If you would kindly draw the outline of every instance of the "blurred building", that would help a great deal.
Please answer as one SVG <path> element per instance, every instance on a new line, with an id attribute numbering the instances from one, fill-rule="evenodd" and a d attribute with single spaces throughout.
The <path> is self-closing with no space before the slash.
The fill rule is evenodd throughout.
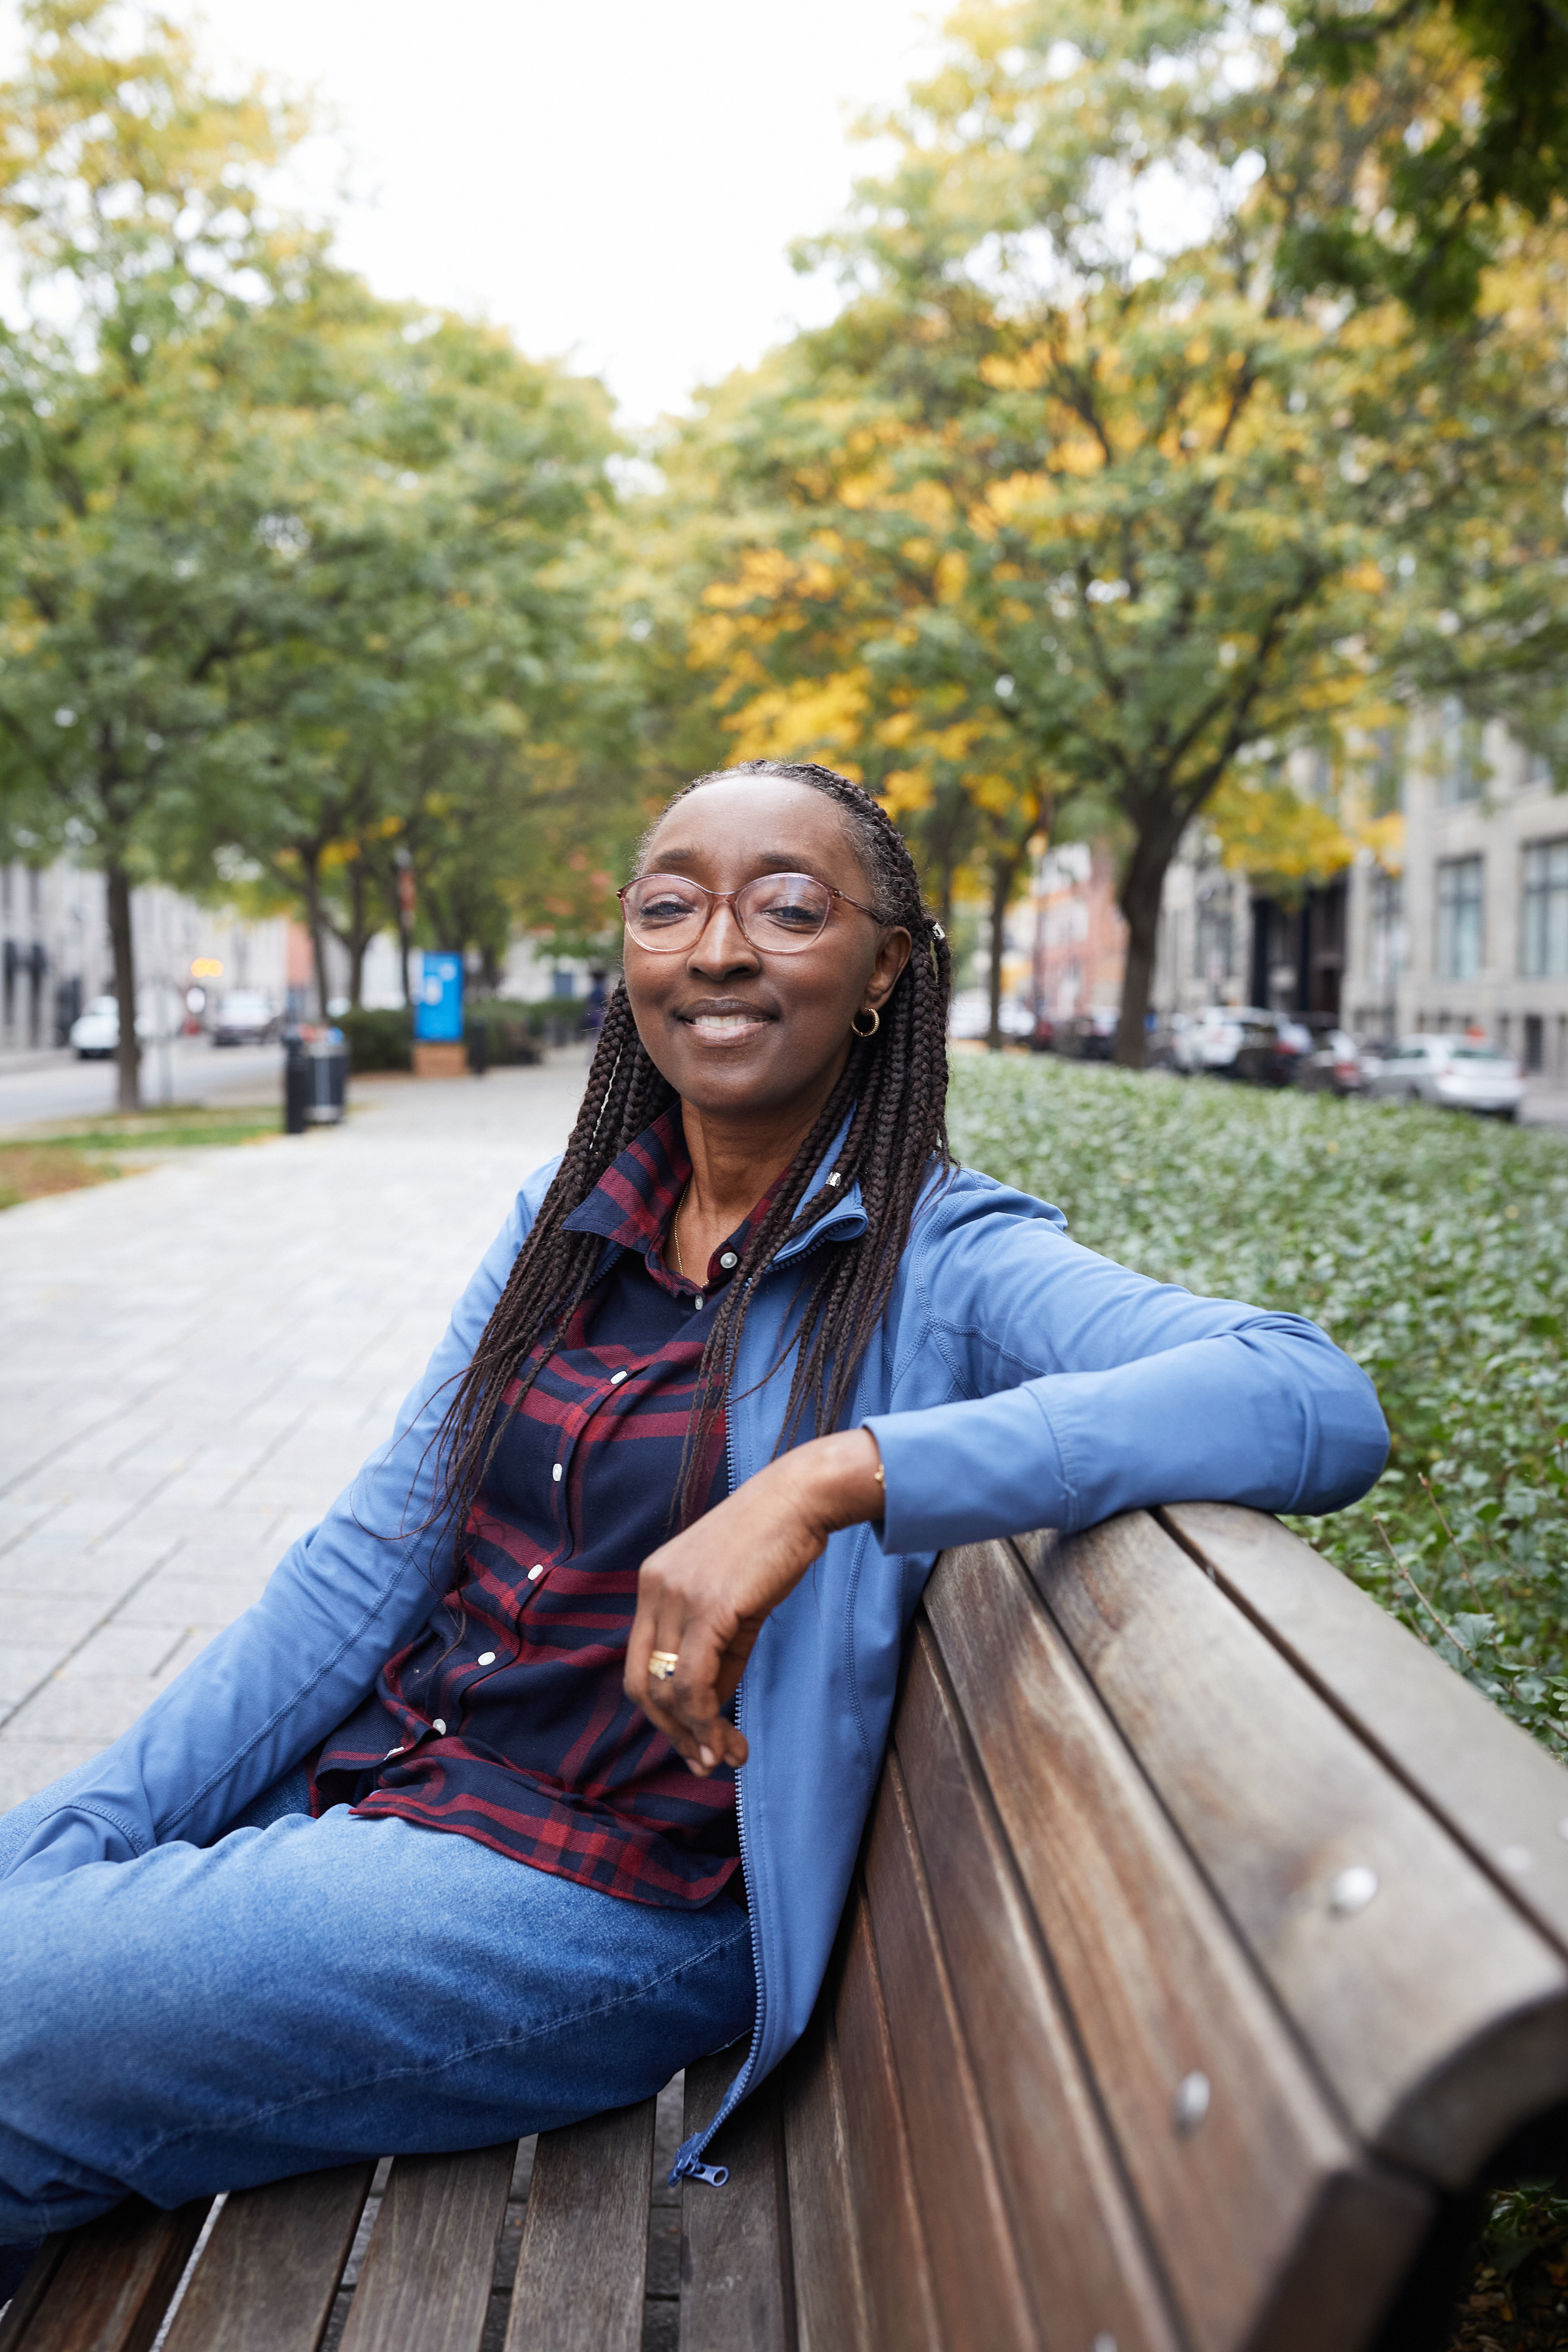
<path id="1" fill-rule="evenodd" d="M 61 861 L 44 868 L 0 865 L 0 1053 L 51 1050 L 66 1044 L 70 1024 L 93 997 L 112 992 L 112 958 L 108 931 L 106 892 L 101 874 Z M 193 984 L 192 965 L 219 966 L 203 972 L 197 983 L 212 990 L 258 988 L 282 1003 L 286 992 L 289 924 L 283 919 L 247 922 L 226 909 L 205 908 L 166 888 L 149 887 L 132 892 L 132 913 L 140 991 L 144 1003 L 160 989 L 184 994 Z"/>
<path id="2" fill-rule="evenodd" d="M 1072 843 L 1047 850 L 1036 867 L 1033 896 L 1035 935 L 1033 958 L 1035 1010 L 1057 1020 L 1119 1003 L 1126 949 L 1126 924 L 1117 905 L 1114 859 L 1108 846 Z"/>

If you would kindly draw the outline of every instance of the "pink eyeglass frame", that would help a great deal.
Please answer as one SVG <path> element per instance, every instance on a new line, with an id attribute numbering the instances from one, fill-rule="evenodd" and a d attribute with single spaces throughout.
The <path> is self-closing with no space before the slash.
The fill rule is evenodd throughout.
<path id="1" fill-rule="evenodd" d="M 755 883 L 795 877 L 791 876 L 760 875 L 736 891 L 715 892 L 686 877 L 671 874 L 668 879 L 701 893 L 709 902 L 708 912 L 695 941 L 684 947 L 653 947 L 641 940 L 635 941 L 645 953 L 669 954 L 689 952 L 689 947 L 700 941 L 712 917 L 714 907 L 724 902 L 731 905 Z M 801 874 L 799 877 L 827 892 L 831 899 L 843 901 L 881 925 L 883 918 L 875 910 L 812 875 Z M 763 947 L 748 934 L 737 908 L 734 919 L 742 935 L 758 953 L 801 953 L 821 939 L 826 924 L 826 917 L 822 928 L 798 948 Z M 637 877 L 616 892 L 629 930 L 630 927 L 625 906 L 626 893 L 642 882 L 662 878 L 658 869 L 654 874 Z"/>

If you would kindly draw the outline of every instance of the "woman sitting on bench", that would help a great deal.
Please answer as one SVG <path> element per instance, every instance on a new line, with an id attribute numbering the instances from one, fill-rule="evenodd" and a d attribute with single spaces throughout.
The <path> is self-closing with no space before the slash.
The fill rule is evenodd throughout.
<path id="1" fill-rule="evenodd" d="M 944 1125 L 949 954 L 900 834 L 868 793 L 824 768 L 756 762 L 689 786 L 652 828 L 624 899 L 626 955 L 566 1153 L 527 1182 L 387 1444 L 278 1569 L 260 1601 L 211 1644 L 115 1746 L 0 1822 L 0 2248 L 87 2221 L 132 2190 L 163 2207 L 364 2156 L 485 2147 L 647 2097 L 690 2059 L 750 2036 L 721 2117 L 801 2034 L 823 1977 L 882 1756 L 906 1627 L 942 1547 L 1188 1497 L 1320 1513 L 1362 1495 L 1383 1466 L 1386 1431 L 1366 1377 L 1309 1322 L 1158 1286 L 1072 1244 L 1057 1210 L 952 1164 Z M 681 2150 L 680 2170 L 701 2173 L 708 2131 Z"/>

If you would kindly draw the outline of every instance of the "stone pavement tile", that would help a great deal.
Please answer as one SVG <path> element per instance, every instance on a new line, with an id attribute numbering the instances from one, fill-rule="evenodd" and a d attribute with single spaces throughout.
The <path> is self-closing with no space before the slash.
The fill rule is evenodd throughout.
<path id="1" fill-rule="evenodd" d="M 98 1753 L 105 1742 L 96 1739 L 49 1740 L 7 1737 L 0 1733 L 0 1811 L 7 1811 Z"/>
<path id="2" fill-rule="evenodd" d="M 5 1662 L 15 1644 L 41 1643 L 52 1646 L 57 1657 L 88 1635 L 104 1614 L 105 1601 L 70 1587 L 55 1584 L 51 1588 L 6 1593 L 0 1610 L 3 1614 L 5 1640 L 0 1646 L 0 1676 L 4 1674 Z"/>
<path id="3" fill-rule="evenodd" d="M 96 1598 L 105 1611 L 125 1597 L 171 1548 L 167 1546 L 150 1559 L 132 1545 L 123 1552 L 112 1548 L 99 1551 L 47 1551 L 30 1542 L 0 1557 L 0 1628 L 6 1622 L 10 1595 L 47 1593 L 58 1590 L 77 1598 Z"/>
<path id="4" fill-rule="evenodd" d="M 267 1566 L 244 1576 L 183 1579 L 166 1583 L 155 1579 L 134 1594 L 115 1612 L 114 1628 L 187 1628 L 197 1625 L 216 1628 L 232 1622 L 259 1599 L 275 1563 L 269 1561 Z"/>
<path id="5" fill-rule="evenodd" d="M 149 1677 L 88 1679 L 57 1674 L 16 1711 L 5 1729 L 8 1734 L 14 1727 L 28 1739 L 87 1742 L 94 1750 L 108 1745 L 130 1727 L 156 1691 Z"/>
<path id="6" fill-rule="evenodd" d="M 58 1670 L 62 1680 L 94 1682 L 157 1675 L 187 1631 L 188 1624 L 178 1618 L 157 1622 L 130 1623 L 118 1617 L 92 1633 Z"/>
<path id="7" fill-rule="evenodd" d="M 0 1709 L 15 1708 L 55 1670 L 61 1658 L 61 1644 L 56 1643 L 44 1645 L 7 1643 L 0 1654 Z"/>
<path id="8" fill-rule="evenodd" d="M 162 1664 L 147 1695 L 147 1700 L 178 1676 L 224 1628 L 223 1623 L 209 1619 L 206 1622 L 195 1624 L 186 1628 Z"/>
<path id="9" fill-rule="evenodd" d="M 36 1491 L 38 1499 L 55 1500 L 58 1507 L 25 1540 L 26 1546 L 53 1551 L 74 1549 L 87 1549 L 119 1528 L 135 1498 L 110 1495 L 79 1498 L 55 1486 L 53 1480 L 41 1478 Z"/>

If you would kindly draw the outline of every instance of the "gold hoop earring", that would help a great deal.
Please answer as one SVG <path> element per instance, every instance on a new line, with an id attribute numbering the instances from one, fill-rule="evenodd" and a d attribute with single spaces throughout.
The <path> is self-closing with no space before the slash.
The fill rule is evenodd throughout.
<path id="1" fill-rule="evenodd" d="M 868 1039 L 877 1034 L 880 1025 L 879 1013 L 875 1007 L 866 1007 L 851 1018 L 851 1027 L 854 1034 L 863 1039 Z M 870 1027 L 862 1029 L 858 1024 L 862 1012 L 869 1018 Z"/>

